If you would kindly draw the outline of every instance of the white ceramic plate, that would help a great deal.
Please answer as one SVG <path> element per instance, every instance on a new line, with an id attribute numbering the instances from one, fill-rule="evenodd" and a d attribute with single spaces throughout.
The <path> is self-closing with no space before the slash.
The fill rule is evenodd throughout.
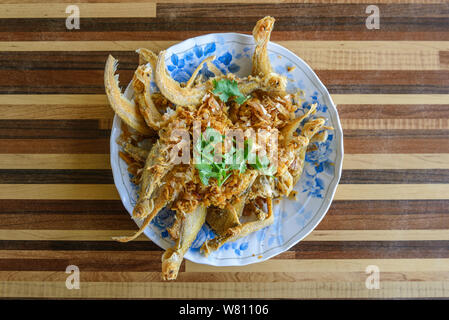
<path id="1" fill-rule="evenodd" d="M 243 265 L 263 261 L 287 250 L 308 235 L 317 225 L 325 215 L 331 203 L 341 175 L 343 155 L 343 134 L 336 108 L 327 90 L 309 66 L 301 59 L 284 47 L 270 42 L 268 48 L 270 60 L 275 71 L 288 77 L 288 90 L 296 92 L 298 88 L 304 90 L 306 99 L 305 106 L 315 103 L 319 104 L 316 115 L 327 118 L 327 124 L 335 128 L 330 134 L 327 141 L 317 144 L 318 150 L 307 153 L 305 167 L 300 180 L 294 188 L 298 193 L 297 200 L 283 199 L 274 206 L 275 220 L 274 224 L 237 241 L 226 244 L 217 251 L 206 257 L 199 252 L 199 248 L 206 239 L 214 238 L 214 233 L 205 224 L 185 257 L 192 262 L 221 266 Z M 207 56 L 216 55 L 214 63 L 223 73 L 232 72 L 242 77 L 249 74 L 252 66 L 251 59 L 254 48 L 253 38 L 247 35 L 233 33 L 211 34 L 189 39 L 167 49 L 167 68 L 172 77 L 177 81 L 186 82 L 199 63 Z M 119 146 L 115 143 L 121 132 L 119 118 L 115 116 L 110 140 L 111 162 L 115 184 L 123 203 L 130 215 L 137 200 L 138 187 L 131 183 L 126 163 L 118 157 Z M 173 213 L 169 210 L 163 209 L 144 232 L 146 236 L 165 250 L 173 244 L 166 230 L 173 222 Z M 132 98 L 132 90 L 129 85 L 126 94 Z M 211 75 L 206 67 L 202 71 L 205 76 Z M 286 70 L 294 66 L 290 73 Z M 153 89 L 157 90 L 153 82 Z"/>

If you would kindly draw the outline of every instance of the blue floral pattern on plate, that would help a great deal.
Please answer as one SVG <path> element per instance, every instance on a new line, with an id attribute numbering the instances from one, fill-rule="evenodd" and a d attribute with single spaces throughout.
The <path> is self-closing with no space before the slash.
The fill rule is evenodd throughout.
<path id="1" fill-rule="evenodd" d="M 330 132 L 326 141 L 316 144 L 316 149 L 307 153 L 303 175 L 294 189 L 297 193 L 297 200 L 283 199 L 274 206 L 275 221 L 272 225 L 234 242 L 225 244 L 217 251 L 206 257 L 200 253 L 199 249 L 204 241 L 215 236 L 213 232 L 205 223 L 185 258 L 195 262 L 223 266 L 248 264 L 265 260 L 288 249 L 310 233 L 324 216 L 331 202 L 340 177 L 343 154 L 343 137 L 337 111 L 327 90 L 307 64 L 288 50 L 271 42 L 268 47 L 269 55 L 274 70 L 288 78 L 287 90 L 294 93 L 299 89 L 303 90 L 305 101 L 302 109 L 310 108 L 310 104 L 317 103 L 317 112 L 315 116 L 328 118 L 327 124 L 336 128 Z M 229 33 L 231 34 L 212 34 L 186 40 L 168 49 L 166 57 L 167 70 L 174 79 L 180 82 L 186 82 L 204 58 L 214 55 L 213 64 L 224 74 L 231 72 L 243 77 L 251 73 L 251 59 L 254 46 L 252 37 L 246 35 Z M 120 133 L 120 120 L 116 115 L 111 136 L 111 164 L 117 189 L 126 208 L 131 213 L 137 198 L 138 187 L 132 184 L 124 162 L 118 156 L 118 147 L 115 142 Z M 169 248 L 173 243 L 166 231 L 173 221 L 173 211 L 163 209 L 144 232 L 149 238 L 163 248 Z M 205 64 L 199 73 L 206 79 L 214 75 Z M 129 85 L 126 94 L 132 98 L 132 89 Z M 135 222 L 140 225 L 140 221 Z"/>

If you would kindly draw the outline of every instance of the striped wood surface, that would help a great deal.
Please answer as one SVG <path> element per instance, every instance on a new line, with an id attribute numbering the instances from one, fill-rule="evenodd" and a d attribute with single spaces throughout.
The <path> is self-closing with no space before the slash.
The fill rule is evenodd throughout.
<path id="1" fill-rule="evenodd" d="M 449 297 L 449 6 L 446 0 L 365 0 L 250 1 L 150 0 L 78 0 L 81 13 L 81 30 L 66 30 L 65 23 L 67 0 L 1 0 L 0 5 L 0 297 L 103 298 L 418 298 Z M 144 237 L 126 245 L 111 241 L 111 236 L 130 232 L 136 228 L 121 204 L 113 183 L 109 161 L 109 139 L 112 113 L 106 102 L 102 80 L 105 57 L 112 52 L 120 61 L 120 79 L 123 84 L 130 80 L 137 61 L 134 49 L 142 46 L 158 50 L 190 37 L 212 32 L 250 32 L 257 19 L 268 14 L 278 18 L 272 39 L 290 49 L 308 62 L 329 89 L 338 107 L 345 135 L 345 158 L 342 179 L 329 212 L 314 232 L 298 245 L 266 262 L 243 267 L 219 268 L 183 262 L 178 281 L 170 283 L 161 282 L 159 273 L 161 249 Z M 66 266 L 76 264 L 81 270 L 81 290 L 68 290 L 65 286 Z M 367 30 L 365 9 L 368 4 L 377 4 L 381 13 L 381 30 Z M 377 264 L 381 273 L 379 290 L 367 290 L 365 268 Z"/>

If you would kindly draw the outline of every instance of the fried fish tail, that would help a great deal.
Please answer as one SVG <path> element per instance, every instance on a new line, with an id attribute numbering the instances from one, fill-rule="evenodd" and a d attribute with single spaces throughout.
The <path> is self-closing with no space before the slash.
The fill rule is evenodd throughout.
<path id="1" fill-rule="evenodd" d="M 147 126 L 135 102 L 126 98 L 122 93 L 119 87 L 118 79 L 118 75 L 114 75 L 117 69 L 118 61 L 110 54 L 105 65 L 104 78 L 105 91 L 111 107 L 115 112 L 124 122 L 137 131 L 142 134 L 147 135 L 151 134 L 152 130 Z"/>
<path id="2" fill-rule="evenodd" d="M 113 240 L 120 242 L 127 242 L 131 241 L 135 239 L 142 234 L 146 227 L 148 227 L 153 219 L 169 202 L 168 200 L 161 197 L 155 197 L 155 199 L 148 199 L 141 203 L 141 209 L 146 212 L 146 217 L 138 231 L 131 236 L 113 237 Z"/>
<path id="3" fill-rule="evenodd" d="M 148 157 L 149 151 L 147 150 L 139 147 L 132 144 L 132 143 L 125 141 L 122 139 L 117 139 L 117 143 L 122 147 L 123 151 L 133 159 L 136 161 L 144 163 Z"/>
<path id="4" fill-rule="evenodd" d="M 162 122 L 162 116 L 152 100 L 150 88 L 151 88 L 151 79 L 153 70 L 150 63 L 144 64 L 146 65 L 141 65 L 136 69 L 133 81 L 134 90 L 136 97 L 135 99 L 139 107 L 140 112 L 142 115 L 147 125 L 151 128 L 157 131 L 160 127 Z"/>
<path id="5" fill-rule="evenodd" d="M 185 87 L 188 88 L 192 87 L 197 76 L 201 69 L 203 68 L 204 64 L 207 64 L 209 67 L 209 63 L 215 59 L 215 55 L 205 58 L 200 64 L 199 64 L 192 74 Z"/>
<path id="6" fill-rule="evenodd" d="M 186 87 L 183 88 L 178 82 L 169 76 L 166 69 L 166 65 L 165 61 L 166 51 L 160 51 L 157 61 L 155 77 L 156 83 L 163 96 L 176 105 L 183 106 L 194 105 L 198 105 L 205 94 L 207 89 L 204 85 L 199 87 L 194 87 L 190 88 Z"/>
<path id="7" fill-rule="evenodd" d="M 306 123 L 304 125 L 301 132 L 301 136 L 297 137 L 298 139 L 302 138 L 303 142 L 301 147 L 297 151 L 297 160 L 298 164 L 295 169 L 296 170 L 291 170 L 291 174 L 293 178 L 293 187 L 298 182 L 301 176 L 304 166 L 307 149 L 312 142 L 314 137 L 318 135 L 321 130 L 326 130 L 331 128 L 329 127 L 325 127 L 325 119 L 321 118 L 317 118 L 309 121 Z M 318 137 L 318 139 L 323 139 L 323 137 Z M 325 136 L 327 139 L 327 134 Z"/>
<path id="8" fill-rule="evenodd" d="M 162 256 L 162 278 L 165 280 L 173 280 L 177 278 L 178 272 L 184 256 L 190 247 L 204 223 L 206 218 L 206 207 L 199 205 L 195 210 L 190 213 L 180 213 L 183 215 L 178 239 L 173 247 L 168 249 Z"/>
<path id="9" fill-rule="evenodd" d="M 270 39 L 271 33 L 274 25 L 275 19 L 269 16 L 267 16 L 257 22 L 253 30 L 253 35 L 256 45 L 252 61 L 253 65 L 252 70 L 252 74 L 256 76 L 260 75 L 263 76 L 267 75 L 272 72 L 272 69 L 267 50 L 267 46 Z"/>
<path id="10" fill-rule="evenodd" d="M 140 48 L 135 51 L 139 54 L 139 65 L 144 65 L 148 63 L 150 63 L 151 66 L 153 70 L 156 68 L 157 59 L 157 55 L 152 51 L 146 48 Z"/>
<path id="11" fill-rule="evenodd" d="M 293 134 L 299 127 L 302 121 L 306 118 L 315 113 L 317 105 L 316 103 L 315 103 L 311 105 L 310 109 L 301 116 L 292 120 L 290 120 L 288 124 L 282 128 L 281 133 L 284 139 L 283 140 L 283 144 L 286 145 L 290 142 L 293 136 Z"/>

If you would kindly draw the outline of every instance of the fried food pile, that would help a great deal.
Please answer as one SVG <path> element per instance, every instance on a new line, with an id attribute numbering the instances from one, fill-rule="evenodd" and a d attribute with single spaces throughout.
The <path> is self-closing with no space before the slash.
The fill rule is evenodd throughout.
<path id="1" fill-rule="evenodd" d="M 257 22 L 252 33 L 256 44 L 252 60 L 252 74 L 242 79 L 231 73 L 224 75 L 213 65 L 214 56 L 208 57 L 200 64 L 186 83 L 180 83 L 171 78 L 167 71 L 165 61 L 166 51 L 161 51 L 158 55 L 147 49 L 138 49 L 139 63 L 132 81 L 134 96 L 132 100 L 126 98 L 120 90 L 116 73 L 117 60 L 109 56 L 105 69 L 105 88 L 111 106 L 122 121 L 122 133 L 117 142 L 121 147 L 120 156 L 128 165 L 128 170 L 133 176 L 132 182 L 140 186 L 137 203 L 133 211 L 133 218 L 143 221 L 141 227 L 134 235 L 114 238 L 121 242 L 127 242 L 137 238 L 165 206 L 175 211 L 175 221 L 167 231 L 176 244 L 162 255 L 162 278 L 166 280 L 176 279 L 182 260 L 204 223 L 208 224 L 216 234 L 215 238 L 205 241 L 200 250 L 206 255 L 218 249 L 224 244 L 238 239 L 272 224 L 274 220 L 273 209 L 273 199 L 291 195 L 293 188 L 300 178 L 304 165 L 305 155 L 314 142 L 327 140 L 327 127 L 323 118 L 311 118 L 317 106 L 302 109 L 299 93 L 291 94 L 286 93 L 287 79 L 273 71 L 268 56 L 267 47 L 275 19 L 271 17 L 265 17 Z M 211 144 L 209 133 L 213 132 L 224 145 L 231 140 L 223 140 L 229 130 L 249 130 L 266 134 L 277 138 L 275 146 L 268 140 L 266 147 L 277 151 L 277 159 L 255 156 L 251 164 L 247 161 L 250 154 L 262 147 L 259 141 L 245 136 L 242 151 L 245 162 L 229 164 L 215 161 L 196 163 L 189 150 L 187 163 L 175 161 L 184 147 L 203 157 L 202 150 Z M 205 64 L 215 76 L 205 80 L 200 73 Z M 159 92 L 150 92 L 153 71 Z M 196 140 L 190 138 L 195 136 L 195 129 L 202 133 Z M 236 154 L 236 147 L 232 153 L 222 153 L 223 157 Z M 182 137 L 176 132 L 187 132 L 187 136 Z"/>

